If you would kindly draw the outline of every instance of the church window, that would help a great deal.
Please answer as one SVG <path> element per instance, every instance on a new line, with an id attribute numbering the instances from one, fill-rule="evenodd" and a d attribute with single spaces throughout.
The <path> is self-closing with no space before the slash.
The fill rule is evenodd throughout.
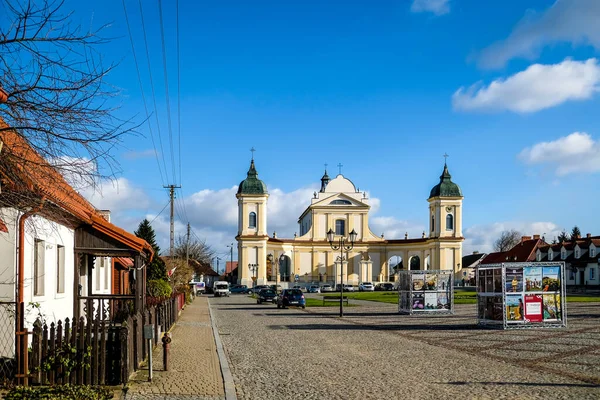
<path id="1" fill-rule="evenodd" d="M 433 214 L 432 213 L 431 220 L 431 231 L 434 231 L 435 227 L 435 218 Z"/>
<path id="2" fill-rule="evenodd" d="M 454 229 L 453 225 L 453 215 L 451 214 L 447 214 L 446 221 L 446 229 L 448 230 L 452 230 Z"/>
<path id="3" fill-rule="evenodd" d="M 328 204 L 333 205 L 349 205 L 353 204 L 349 201 L 347 200 L 337 199 L 332 201 Z"/>
<path id="4" fill-rule="evenodd" d="M 255 212 L 251 212 L 249 215 L 249 227 L 252 228 L 256 228 L 256 214 Z"/>
<path id="5" fill-rule="evenodd" d="M 336 220 L 335 223 L 335 234 L 337 235 L 341 235 L 341 236 L 345 235 L 345 220 Z"/>

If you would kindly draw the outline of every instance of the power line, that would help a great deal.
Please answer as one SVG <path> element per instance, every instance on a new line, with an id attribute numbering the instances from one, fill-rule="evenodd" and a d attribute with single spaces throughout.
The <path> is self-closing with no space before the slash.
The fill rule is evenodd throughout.
<path id="1" fill-rule="evenodd" d="M 166 48 L 163 17 L 162 4 L 162 0 L 158 0 L 159 15 L 160 23 L 161 40 L 162 48 L 162 54 L 166 96 L 167 114 L 168 127 L 171 158 L 173 174 L 173 181 L 177 183 L 174 154 L 173 146 L 172 127 L 171 115 L 170 100 L 169 90 L 168 75 L 167 61 L 166 54 Z"/>
<path id="2" fill-rule="evenodd" d="M 164 153 L 164 148 L 162 142 L 162 135 L 158 116 L 155 89 L 153 81 L 152 69 L 151 68 L 149 52 L 144 16 L 141 0 L 138 0 L 140 11 L 142 28 L 144 36 L 145 51 L 146 53 L 148 69 L 152 95 L 154 108 L 155 112 L 154 112 L 156 120 L 158 132 L 159 142 L 161 150 L 161 154 L 163 162 L 165 169 L 165 176 L 167 181 L 169 180 L 167 171 L 166 167 L 166 163 Z"/>
<path id="3" fill-rule="evenodd" d="M 180 75 L 180 43 L 179 20 L 179 0 L 176 0 L 176 39 L 177 47 L 176 45 L 177 59 L 177 100 L 178 116 L 177 114 L 178 122 L 178 135 L 179 171 L 179 182 L 182 183 L 182 174 L 181 151 L 181 104 Z"/>
<path id="4" fill-rule="evenodd" d="M 147 121 L 154 152 L 162 183 L 164 184 L 165 181 L 163 175 L 157 151 L 152 128 L 151 125 L 150 120 L 145 93 L 143 87 L 140 71 L 131 30 L 127 11 L 126 7 L 125 0 L 122 0 L 123 7 L 130 41 L 139 84 L 144 106 Z M 165 175 L 166 173 L 166 164 L 165 166 Z"/>
<path id="5" fill-rule="evenodd" d="M 154 218 L 150 223 L 151 224 L 158 218 L 170 203 L 170 200 L 163 208 Z"/>

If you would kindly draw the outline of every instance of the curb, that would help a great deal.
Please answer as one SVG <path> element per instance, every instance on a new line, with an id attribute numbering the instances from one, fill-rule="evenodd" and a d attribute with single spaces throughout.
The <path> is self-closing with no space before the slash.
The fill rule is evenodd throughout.
<path id="1" fill-rule="evenodd" d="M 219 359 L 221 371 L 223 379 L 225 392 L 225 400 L 237 400 L 237 396 L 234 382 L 220 337 L 218 331 L 214 317 L 212 311 L 209 300 L 207 298 L 208 307 L 210 316 L 211 324 L 213 330 L 214 338 L 217 350 L 217 354 Z"/>

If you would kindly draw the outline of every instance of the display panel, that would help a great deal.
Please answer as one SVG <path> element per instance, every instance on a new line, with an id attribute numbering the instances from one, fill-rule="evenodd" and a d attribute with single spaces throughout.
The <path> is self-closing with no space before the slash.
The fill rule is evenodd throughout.
<path id="1" fill-rule="evenodd" d="M 476 273 L 478 293 L 477 317 L 480 324 L 501 324 L 506 328 L 557 327 L 566 327 L 565 304 L 565 296 L 564 263 L 546 263 L 532 262 L 530 263 L 508 263 L 489 265 L 480 265 Z"/>
<path id="2" fill-rule="evenodd" d="M 413 271 L 400 271 L 399 284 L 399 312 L 412 314 L 415 313 L 453 313 L 453 275 L 452 271 L 441 270 Z"/>

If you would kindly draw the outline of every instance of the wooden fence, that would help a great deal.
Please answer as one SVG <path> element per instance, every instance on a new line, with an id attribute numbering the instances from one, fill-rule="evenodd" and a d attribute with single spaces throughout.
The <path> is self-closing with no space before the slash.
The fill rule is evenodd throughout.
<path id="1" fill-rule="evenodd" d="M 153 347 L 161 343 L 160 334 L 169 330 L 177 320 L 185 301 L 184 295 L 176 295 L 129 317 L 122 323 L 115 323 L 109 320 L 100 318 L 90 319 L 83 317 L 73 321 L 68 319 L 47 325 L 38 319 L 34 324 L 31 353 L 29 359 L 29 367 L 32 384 L 79 384 L 102 385 L 107 384 L 114 385 L 126 383 L 131 373 L 139 369 L 141 364 L 151 350 L 143 336 L 143 325 L 152 325 L 154 330 Z"/>

